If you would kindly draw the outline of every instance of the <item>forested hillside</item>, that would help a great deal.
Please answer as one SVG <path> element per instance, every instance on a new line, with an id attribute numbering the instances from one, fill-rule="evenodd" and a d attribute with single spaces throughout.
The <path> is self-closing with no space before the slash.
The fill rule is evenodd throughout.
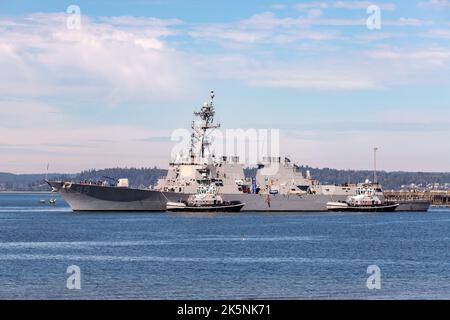
<path id="1" fill-rule="evenodd" d="M 121 178 L 128 178 L 132 187 L 145 187 L 155 185 L 159 177 L 166 176 L 167 170 L 155 168 L 113 168 L 98 170 L 92 169 L 76 174 L 48 174 L 49 179 L 61 180 L 82 181 L 87 180 L 94 181 L 108 179 L 104 177 L 116 179 Z M 450 183 L 450 173 L 399 172 L 391 172 L 379 171 L 378 178 L 385 189 L 398 189 L 403 185 L 408 185 L 413 184 L 425 186 L 438 183 L 442 185 Z M 364 180 L 373 178 L 373 171 L 340 170 L 327 168 L 322 169 L 307 167 L 300 167 L 300 170 L 304 173 L 309 170 L 313 178 L 320 181 L 325 184 L 330 184 L 351 182 L 352 183 L 363 182 Z M 22 174 L 0 173 L 0 191 L 44 191 L 50 189 L 44 182 L 46 174 Z M 250 168 L 245 170 L 246 176 L 251 177 L 255 175 L 256 169 Z"/>

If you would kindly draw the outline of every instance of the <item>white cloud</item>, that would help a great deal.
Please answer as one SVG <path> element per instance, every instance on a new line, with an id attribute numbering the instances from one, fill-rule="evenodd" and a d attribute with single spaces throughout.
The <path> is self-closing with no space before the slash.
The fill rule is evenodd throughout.
<path id="1" fill-rule="evenodd" d="M 403 37 L 406 35 L 399 33 L 395 33 L 382 31 L 382 32 L 371 33 L 367 32 L 358 33 L 353 36 L 353 38 L 359 42 L 368 43 L 366 42 L 380 41 L 388 39 L 399 38 Z"/>
<path id="2" fill-rule="evenodd" d="M 439 9 L 446 8 L 450 8 L 450 0 L 430 0 L 426 1 L 423 1 L 418 3 L 417 6 L 421 8 L 430 8 Z"/>
<path id="3" fill-rule="evenodd" d="M 105 112 L 116 109 L 109 107 L 131 103 L 151 106 L 162 101 L 182 101 L 192 88 L 191 74 L 186 56 L 167 43 L 167 37 L 177 34 L 176 26 L 181 23 L 176 20 L 163 20 L 151 18 L 116 17 L 93 20 L 86 16 L 82 17 L 81 30 L 69 30 L 66 26 L 66 15 L 62 13 L 41 13 L 18 17 L 0 17 L 0 171 L 30 172 L 42 170 L 42 164 L 52 161 L 54 171 L 75 171 L 92 167 L 166 164 L 170 153 L 170 144 L 152 144 L 137 140 L 162 134 L 151 130 L 114 122 L 107 126 L 95 125 L 92 113 L 78 114 L 75 119 L 73 109 L 81 108 L 83 104 L 94 105 Z M 86 125 L 83 121 L 84 116 L 88 120 Z M 160 160 L 156 154 L 165 156 Z"/>
<path id="4" fill-rule="evenodd" d="M 265 13 L 257 14 L 247 19 L 232 23 L 201 25 L 195 26 L 189 34 L 195 38 L 213 40 L 221 42 L 225 40 L 243 43 L 254 43 L 281 44 L 292 43 L 297 41 L 306 39 L 311 40 L 321 40 L 321 41 L 334 39 L 338 36 L 339 32 L 332 30 L 312 30 L 308 27 L 311 25 L 311 19 L 302 17 L 294 18 L 278 18 L 270 11 Z M 312 16 L 318 17 L 317 13 Z M 225 42 L 225 45 L 229 44 Z"/>
<path id="5" fill-rule="evenodd" d="M 264 68 L 263 71 L 251 71 L 246 75 L 244 75 L 251 86 L 271 87 L 280 88 L 295 88 L 299 89 L 303 88 L 333 90 L 355 90 L 374 89 L 376 85 L 375 81 L 369 76 L 348 68 L 328 68 L 331 66 L 320 66 L 309 67 L 305 64 L 298 66 L 284 66 L 284 68 L 276 67 L 270 68 Z"/>
<path id="6" fill-rule="evenodd" d="M 398 62 L 398 65 L 411 65 L 410 69 L 429 66 L 435 66 L 440 68 L 443 66 L 448 69 L 450 66 L 450 49 L 442 47 L 427 47 L 408 49 L 391 48 L 387 47 L 388 48 L 379 48 L 367 53 L 370 57 Z M 432 68 L 428 71 L 437 70 Z"/>
<path id="7" fill-rule="evenodd" d="M 196 67 L 207 69 L 209 65 L 215 65 L 218 77 L 226 79 L 239 80 L 247 84 L 252 87 L 266 87 L 300 89 L 335 90 L 361 90 L 374 89 L 378 87 L 378 79 L 374 77 L 374 73 L 372 69 L 363 71 L 361 68 L 366 68 L 361 61 L 350 60 L 322 59 L 318 61 L 310 58 L 297 60 L 275 61 L 256 57 L 250 58 L 243 56 L 238 55 L 232 56 L 203 57 L 196 60 L 203 62 Z"/>
<path id="8" fill-rule="evenodd" d="M 450 39 L 450 29 L 433 29 L 428 31 L 420 34 L 422 35 L 422 36 L 431 38 L 435 38 Z"/>
<path id="9" fill-rule="evenodd" d="M 31 128 L 41 128 L 65 122 L 65 117 L 58 108 L 48 104 L 35 101 L 29 101 L 22 99 L 0 99 L 0 126 L 4 128 L 21 128 L 26 127 Z"/>
<path id="10" fill-rule="evenodd" d="M 97 22 L 83 15 L 80 30 L 69 30 L 66 26 L 66 15 L 55 13 L 41 13 L 17 18 L 0 18 L 0 67 L 2 71 L 0 75 L 0 95 L 5 96 L 47 96 L 58 97 L 81 96 L 99 101 L 103 104 L 114 104 L 125 101 L 136 100 L 151 102 L 166 97 L 173 97 L 172 93 L 177 92 L 181 94 L 186 91 L 186 78 L 189 73 L 183 62 L 182 55 L 165 43 L 164 38 L 176 33 L 168 27 L 179 23 L 178 21 L 149 18 L 114 17 Z"/>
<path id="11" fill-rule="evenodd" d="M 369 6 L 374 4 L 379 6 L 381 9 L 385 10 L 392 11 L 396 9 L 396 5 L 392 3 L 376 3 L 369 1 L 331 1 L 327 2 L 314 2 L 300 3 L 293 6 L 298 10 L 307 10 L 315 8 L 324 9 L 338 9 L 361 10 L 366 10 Z"/>
<path id="12" fill-rule="evenodd" d="M 433 22 L 428 20 L 424 20 L 413 18 L 409 18 L 401 17 L 397 20 L 392 21 L 383 21 L 383 25 L 396 26 L 420 26 L 431 25 L 434 23 Z"/>
<path id="13" fill-rule="evenodd" d="M 147 17 L 125 16 L 111 16 L 109 17 L 100 17 L 99 20 L 110 25 L 121 26 L 148 28 L 150 27 L 150 30 L 155 30 L 155 28 L 159 27 L 159 33 L 172 34 L 173 32 L 165 28 L 168 27 L 178 25 L 182 25 L 183 21 L 176 19 L 161 19 L 153 17 Z"/>
<path id="14" fill-rule="evenodd" d="M 351 27 L 360 26 L 362 30 L 366 30 L 367 17 L 363 14 L 358 18 L 347 19 L 339 18 L 322 18 L 321 3 L 307 4 L 302 5 L 307 9 L 305 16 L 291 17 L 277 17 L 273 12 L 267 12 L 256 14 L 247 19 L 228 23 L 195 25 L 189 33 L 190 37 L 215 41 L 225 47 L 229 47 L 231 42 L 243 44 L 288 44 L 297 43 L 304 40 L 312 40 L 321 41 L 345 39 L 340 29 L 322 28 L 319 27 Z M 420 26 L 431 25 L 433 22 L 419 19 L 401 17 L 396 20 L 383 20 L 383 25 L 388 26 L 397 26 L 404 27 L 411 26 L 416 27 Z M 333 5 L 345 6 L 338 2 Z"/>
<path id="15" fill-rule="evenodd" d="M 448 84 L 450 80 L 447 75 L 450 70 L 450 48 L 435 46 L 419 46 L 407 48 L 376 45 L 370 51 L 351 50 L 335 48 L 326 54 L 320 48 L 308 47 L 296 58 L 277 60 L 270 56 L 261 56 L 255 55 L 251 57 L 243 54 L 208 56 L 203 56 L 196 59 L 199 63 L 195 67 L 199 70 L 207 70 L 210 65 L 214 65 L 217 77 L 229 80 L 239 80 L 252 87 L 262 87 L 325 90 L 381 90 L 397 86 L 424 84 Z"/>
<path id="16" fill-rule="evenodd" d="M 81 30 L 68 30 L 65 26 L 65 14 L 34 14 L 20 18 L 0 18 L 0 29 L 3 36 L 0 40 L 1 94 L 5 97 L 25 97 L 48 96 L 56 98 L 76 97 L 80 96 L 91 101 L 98 101 L 106 105 L 135 100 L 146 104 L 160 99 L 183 98 L 183 93 L 188 92 L 194 74 L 198 78 L 208 78 L 210 65 L 205 67 L 196 62 L 198 56 L 194 53 L 184 53 L 172 46 L 165 38 L 182 33 L 177 27 L 184 24 L 181 20 L 131 17 L 103 17 L 95 21 L 83 15 Z M 242 45 L 262 44 L 271 45 L 296 45 L 292 49 L 299 50 L 299 58 L 279 61 L 269 53 L 262 56 L 256 49 L 249 47 L 247 52 L 242 54 L 245 63 L 237 62 L 232 55 L 219 63 L 226 65 L 217 73 L 217 77 L 244 81 L 250 85 L 293 88 L 356 89 L 379 88 L 385 77 L 378 72 L 395 61 L 401 75 L 407 74 L 404 61 L 412 61 L 419 65 L 448 65 L 447 48 L 422 49 L 414 53 L 390 48 L 376 48 L 367 55 L 374 60 L 375 67 L 367 67 L 367 63 L 358 57 L 358 50 L 349 50 L 342 56 L 338 48 L 324 53 L 322 43 L 317 49 L 313 60 L 303 60 L 311 50 L 301 49 L 306 40 L 335 43 L 330 40 L 348 40 L 345 35 L 336 30 L 312 29 L 316 25 L 353 26 L 365 24 L 365 19 L 322 19 L 320 7 L 338 7 L 355 8 L 367 3 L 363 2 L 342 2 L 337 1 L 326 3 L 303 3 L 302 8 L 308 8 L 309 16 L 290 18 L 280 18 L 269 12 L 254 15 L 247 19 L 230 23 L 189 25 L 185 29 L 196 39 L 217 41 L 227 47 L 235 43 Z M 387 21 L 383 23 L 394 25 L 423 25 L 426 21 L 409 18 L 401 18 L 396 21 Z M 391 36 L 385 33 L 368 33 L 366 38 L 361 36 L 358 40 L 383 39 Z M 217 65 L 215 56 L 207 55 L 203 60 Z M 444 31 L 430 31 L 430 34 L 446 36 Z M 389 83 L 394 83 L 398 76 L 389 76 Z M 352 54 L 356 59 L 347 59 Z"/>
<path id="17" fill-rule="evenodd" d="M 322 10 L 316 9 L 310 9 L 312 10 L 308 10 L 307 13 L 308 18 L 312 19 L 316 19 L 322 16 L 323 12 Z"/>

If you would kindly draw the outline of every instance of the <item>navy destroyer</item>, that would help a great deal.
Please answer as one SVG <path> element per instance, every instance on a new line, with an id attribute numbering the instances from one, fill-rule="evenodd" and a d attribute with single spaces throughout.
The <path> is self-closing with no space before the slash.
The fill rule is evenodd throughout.
<path id="1" fill-rule="evenodd" d="M 192 122 L 192 131 L 189 151 L 187 156 L 180 155 L 170 163 L 167 176 L 160 179 L 156 186 L 145 189 L 131 188 L 126 177 L 112 184 L 108 181 L 96 182 L 79 182 L 47 181 L 54 191 L 59 193 L 75 212 L 82 211 L 165 211 L 168 203 L 185 203 L 195 193 L 205 180 L 213 182 L 220 191 L 221 198 L 227 203 L 238 202 L 245 204 L 241 211 L 262 212 L 294 212 L 327 211 L 327 202 L 345 201 L 348 196 L 355 195 L 360 185 L 356 184 L 332 185 L 324 185 L 312 178 L 309 172 L 304 175 L 297 166 L 288 158 L 265 156 L 258 166 L 256 177 L 252 178 L 246 177 L 244 171 L 245 166 L 237 156 L 227 156 L 217 157 L 209 152 L 211 131 L 219 128 L 220 124 L 214 123 L 215 111 L 213 90 L 211 91 L 209 102 L 205 102 L 199 111 L 193 113 L 197 120 Z M 427 211 L 430 205 L 428 201 L 417 200 L 400 203 L 396 211 Z M 383 191 L 378 183 L 371 184 L 378 197 L 383 200 Z M 269 173 L 264 169 L 271 166 L 277 166 L 276 174 Z"/>

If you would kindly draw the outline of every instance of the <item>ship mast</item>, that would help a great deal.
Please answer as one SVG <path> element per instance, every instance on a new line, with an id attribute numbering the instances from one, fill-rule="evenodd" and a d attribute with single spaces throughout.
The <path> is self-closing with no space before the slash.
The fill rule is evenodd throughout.
<path id="1" fill-rule="evenodd" d="M 378 183 L 377 174 L 377 155 L 378 147 L 374 147 L 373 149 L 374 153 L 374 173 L 373 171 L 374 179 L 374 183 L 376 184 Z"/>
<path id="2" fill-rule="evenodd" d="M 193 120 L 192 125 L 191 144 L 189 153 L 190 153 L 191 164 L 195 163 L 196 155 L 201 159 L 205 158 L 205 151 L 210 144 L 208 137 L 209 131 L 220 127 L 220 124 L 213 124 L 214 122 L 215 111 L 214 108 L 214 99 L 215 95 L 213 90 L 210 93 L 210 99 L 209 103 L 205 102 L 201 108 L 200 111 L 194 112 L 194 115 L 200 118 L 200 124 Z M 197 150 L 199 151 L 199 154 L 195 155 Z M 200 144 L 199 148 L 195 147 Z"/>

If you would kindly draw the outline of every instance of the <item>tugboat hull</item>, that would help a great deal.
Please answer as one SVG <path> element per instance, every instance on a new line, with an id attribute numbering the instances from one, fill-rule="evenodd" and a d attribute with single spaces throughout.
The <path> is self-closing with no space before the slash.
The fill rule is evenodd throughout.
<path id="1" fill-rule="evenodd" d="M 338 212 L 394 212 L 400 204 L 377 205 L 375 206 L 352 206 L 345 203 L 331 203 L 327 204 L 327 211 Z"/>
<path id="2" fill-rule="evenodd" d="M 245 205 L 244 203 L 239 202 L 222 205 L 210 206 L 193 206 L 183 205 L 183 203 L 173 203 L 169 202 L 167 205 L 167 211 L 176 212 L 188 212 L 192 213 L 199 212 L 240 212 Z"/>

